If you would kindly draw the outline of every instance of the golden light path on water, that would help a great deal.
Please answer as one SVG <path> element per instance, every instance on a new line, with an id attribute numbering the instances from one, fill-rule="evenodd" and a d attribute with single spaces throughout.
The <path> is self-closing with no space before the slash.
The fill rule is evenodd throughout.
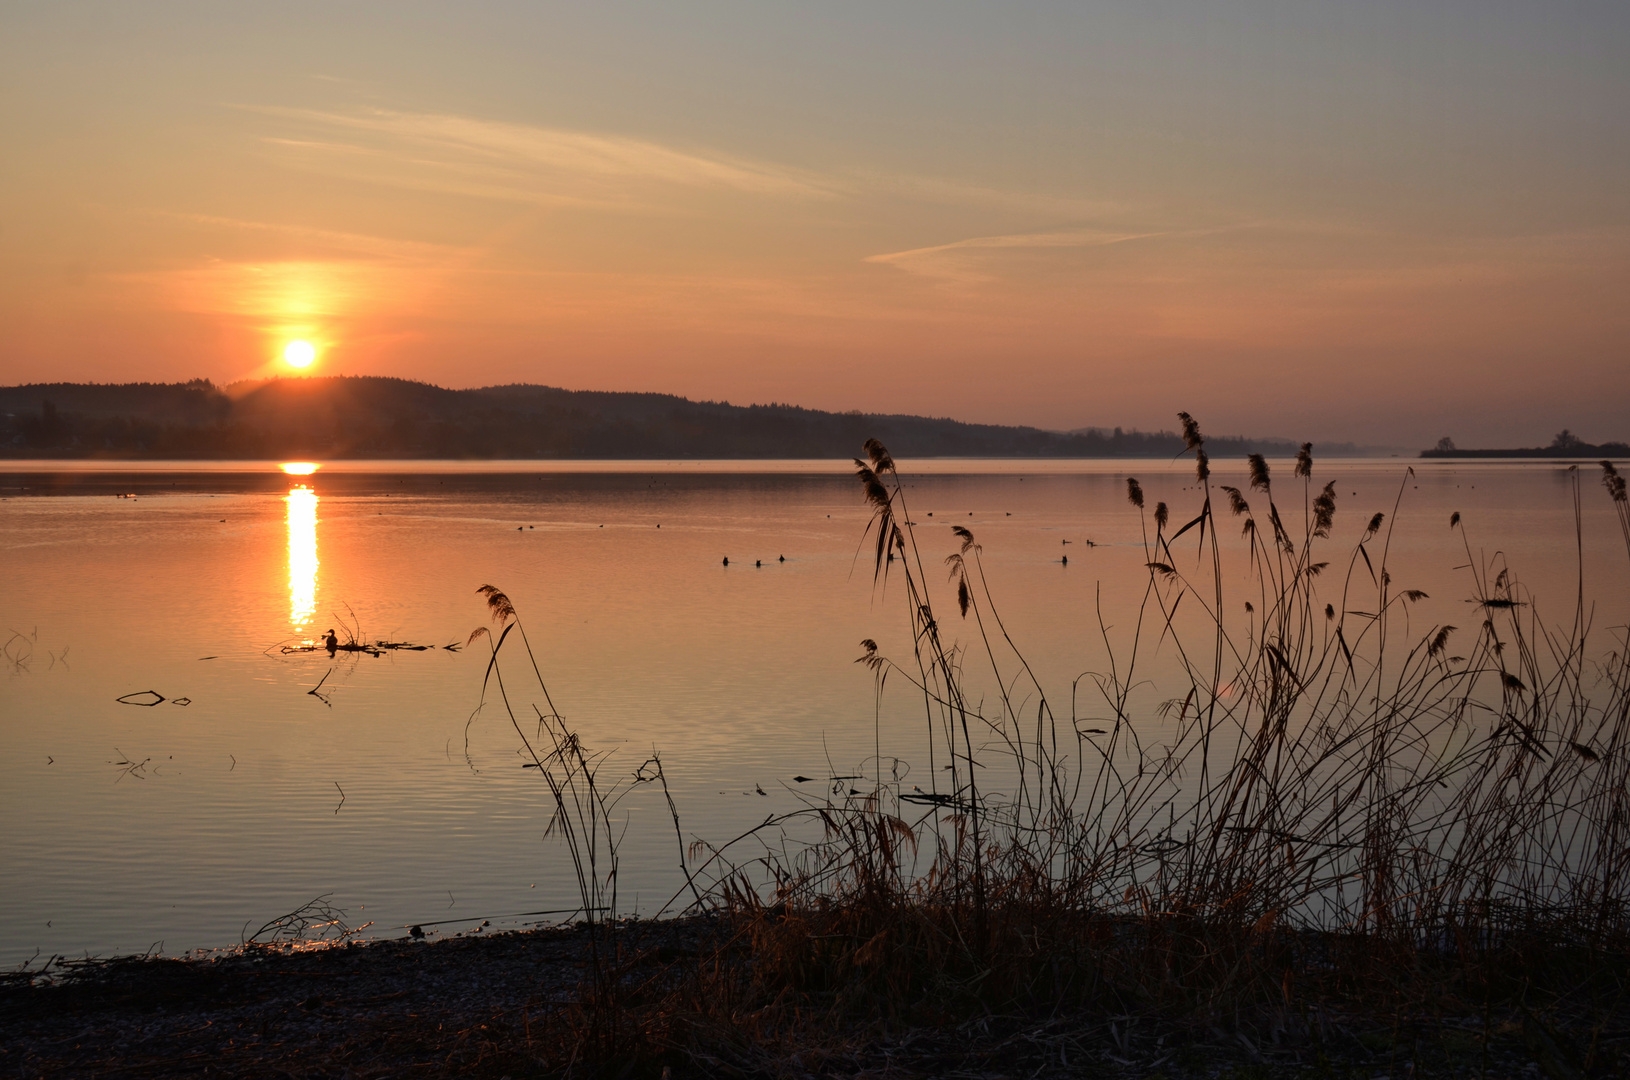
<path id="1" fill-rule="evenodd" d="M 303 630 L 315 613 L 318 565 L 316 528 L 319 497 L 310 487 L 296 486 L 286 496 L 287 509 L 288 558 L 290 601 L 290 620 L 295 630 Z"/>

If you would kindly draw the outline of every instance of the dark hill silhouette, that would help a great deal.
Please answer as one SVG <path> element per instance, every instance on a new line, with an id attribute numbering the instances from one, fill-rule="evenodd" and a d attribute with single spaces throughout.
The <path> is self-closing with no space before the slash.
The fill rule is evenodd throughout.
<path id="1" fill-rule="evenodd" d="M 868 436 L 910 449 L 912 457 L 1171 457 L 1183 452 L 1182 439 L 1173 433 L 1090 429 L 1066 433 L 907 415 L 822 412 L 784 404 L 739 406 L 652 393 L 574 391 L 524 384 L 456 390 L 391 377 L 322 377 L 217 387 L 205 380 L 173 384 L 35 384 L 0 388 L 0 454 L 10 457 L 80 457 L 174 459 L 355 458 L 491 459 L 838 458 L 851 456 Z M 1222 438 L 1210 440 L 1214 454 L 1295 453 L 1287 441 Z"/>

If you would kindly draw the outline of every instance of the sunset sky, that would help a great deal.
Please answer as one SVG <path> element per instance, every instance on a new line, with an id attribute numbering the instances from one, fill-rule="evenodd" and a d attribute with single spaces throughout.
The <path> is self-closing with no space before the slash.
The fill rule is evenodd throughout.
<path id="1" fill-rule="evenodd" d="M 1186 408 L 1212 431 L 1416 446 L 1450 433 L 1463 446 L 1543 443 L 1565 425 L 1591 441 L 1630 437 L 1630 3 L 1461 2 L 779 3 L 0 3 L 0 382 L 237 379 L 289 371 L 280 356 L 293 339 L 316 346 L 312 373 L 397 375 L 456 387 L 519 382 L 1045 425 L 1168 426 Z"/>

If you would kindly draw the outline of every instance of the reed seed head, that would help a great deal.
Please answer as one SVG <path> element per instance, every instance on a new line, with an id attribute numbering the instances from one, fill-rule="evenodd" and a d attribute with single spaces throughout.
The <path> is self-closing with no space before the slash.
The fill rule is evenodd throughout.
<path id="1" fill-rule="evenodd" d="M 1136 478 L 1128 477 L 1126 481 L 1128 490 L 1128 498 L 1133 505 L 1141 510 L 1145 504 L 1143 491 L 1139 482 Z"/>
<path id="2" fill-rule="evenodd" d="M 492 619 L 495 623 L 502 623 L 515 616 L 515 610 L 512 603 L 505 593 L 490 584 L 481 586 L 476 590 L 478 594 L 485 596 Z"/>
<path id="3" fill-rule="evenodd" d="M 1600 463 L 1603 469 L 1602 483 L 1609 493 L 1614 502 L 1627 503 L 1626 478 L 1620 475 L 1610 460 L 1602 460 Z"/>
<path id="4" fill-rule="evenodd" d="M 1182 425 L 1183 434 L 1187 450 L 1194 450 L 1203 445 L 1204 440 L 1200 433 L 1197 421 L 1188 412 L 1179 412 L 1178 416 Z"/>
<path id="5" fill-rule="evenodd" d="M 875 470 L 865 462 L 855 458 L 857 477 L 863 485 L 866 500 L 877 510 L 887 509 L 890 502 L 889 495 Z"/>
<path id="6" fill-rule="evenodd" d="M 1263 455 L 1259 453 L 1251 453 L 1247 457 L 1250 473 L 1250 483 L 1252 488 L 1266 492 L 1270 490 L 1270 481 L 1269 468 Z"/>
<path id="7" fill-rule="evenodd" d="M 1336 508 L 1334 481 L 1328 482 L 1320 495 L 1315 498 L 1313 505 L 1314 510 L 1315 536 L 1328 538 L 1333 524 L 1333 519 Z"/>
<path id="8" fill-rule="evenodd" d="M 1295 475 L 1299 477 L 1310 478 L 1311 474 L 1313 461 L 1311 452 L 1312 446 L 1311 442 L 1304 442 L 1297 454 L 1296 458 Z"/>

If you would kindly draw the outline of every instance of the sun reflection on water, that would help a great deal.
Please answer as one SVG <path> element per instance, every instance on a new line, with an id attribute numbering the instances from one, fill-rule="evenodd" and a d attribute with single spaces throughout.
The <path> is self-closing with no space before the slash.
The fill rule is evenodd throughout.
<path id="1" fill-rule="evenodd" d="M 311 488 L 302 485 L 292 488 L 287 495 L 288 562 L 291 622 L 295 630 L 303 630 L 315 614 L 318 565 L 316 528 L 319 497 Z"/>

